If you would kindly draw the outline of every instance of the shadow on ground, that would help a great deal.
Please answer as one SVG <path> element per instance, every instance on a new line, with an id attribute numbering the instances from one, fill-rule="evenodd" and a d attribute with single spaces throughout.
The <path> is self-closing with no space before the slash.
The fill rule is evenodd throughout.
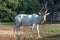
<path id="1" fill-rule="evenodd" d="M 60 24 L 60 22 L 46 22 L 46 24 Z"/>
<path id="2" fill-rule="evenodd" d="M 19 36 L 17 40 L 60 40 L 60 34 L 57 35 L 55 35 L 42 38 L 37 39 L 35 38 L 29 38 L 31 39 L 27 38 L 20 39 Z"/>
<path id="3" fill-rule="evenodd" d="M 41 39 L 44 40 L 60 40 L 60 34 L 57 35 L 49 36 L 45 38 Z"/>

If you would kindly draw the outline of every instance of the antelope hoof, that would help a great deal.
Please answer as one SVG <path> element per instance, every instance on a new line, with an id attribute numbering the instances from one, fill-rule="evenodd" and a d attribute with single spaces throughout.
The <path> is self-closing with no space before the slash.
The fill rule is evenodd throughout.
<path id="1" fill-rule="evenodd" d="M 38 38 L 42 38 L 40 35 Z"/>
<path id="2" fill-rule="evenodd" d="M 17 35 L 12 36 L 15 38 L 16 36 Z"/>
<path id="3" fill-rule="evenodd" d="M 36 38 L 38 40 L 43 37 L 40 36 Z"/>

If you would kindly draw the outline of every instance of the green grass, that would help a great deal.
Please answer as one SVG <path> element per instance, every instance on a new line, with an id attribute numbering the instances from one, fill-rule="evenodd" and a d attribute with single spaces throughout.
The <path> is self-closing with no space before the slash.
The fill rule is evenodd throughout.
<path id="1" fill-rule="evenodd" d="M 58 35 L 60 34 L 60 27 L 58 26 L 51 26 L 49 27 L 40 27 L 40 33 L 42 37 L 48 37 Z M 28 34 L 24 34 L 26 35 L 20 35 L 23 36 L 18 38 L 19 39 L 20 38 L 20 40 L 24 40 L 24 39 L 28 40 L 29 38 Z M 36 37 L 36 30 L 35 32 L 36 29 L 37 28 L 34 29 L 35 33 L 33 32 L 32 36 L 33 34 L 32 40 L 37 40 L 35 39 Z M 28 28 L 26 31 L 29 30 Z M 24 32 L 27 33 L 29 32 Z"/>
<path id="2" fill-rule="evenodd" d="M 45 36 L 43 35 L 47 36 L 50 36 L 60 34 L 60 27 L 58 26 L 52 26 L 50 27 L 42 27 L 40 28 L 41 32 L 41 35 Z"/>
<path id="3" fill-rule="evenodd" d="M 13 22 L 0 22 L 0 25 L 7 26 L 14 26 L 16 24 Z"/>
<path id="4" fill-rule="evenodd" d="M 57 35 L 60 34 L 60 26 L 58 25 L 57 26 L 50 26 L 48 27 L 48 26 L 43 27 L 40 25 L 41 27 L 39 29 L 40 30 L 40 33 L 42 37 L 54 36 L 54 35 Z M 29 33 L 30 28 L 24 28 L 25 34 L 20 36 L 20 37 L 18 37 L 18 40 L 28 40 L 29 39 L 29 34 L 26 34 L 26 33 Z M 0 22 L 0 25 L 7 26 L 8 25 L 8 26 L 14 26 L 15 24 L 13 22 L 4 22 L 2 23 Z M 36 37 L 36 31 L 35 31 L 36 30 L 36 28 L 34 29 L 34 31 L 32 35 L 33 35 L 33 40 L 35 40 Z M 35 32 L 35 33 L 34 32 Z M 22 37 L 21 37 L 22 36 Z M 20 38 L 20 39 L 19 39 Z"/>

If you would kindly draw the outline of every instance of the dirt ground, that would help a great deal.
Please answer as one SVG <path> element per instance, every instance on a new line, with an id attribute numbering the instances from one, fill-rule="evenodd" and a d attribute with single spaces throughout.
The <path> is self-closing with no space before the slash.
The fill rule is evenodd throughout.
<path id="1" fill-rule="evenodd" d="M 20 40 L 18 39 L 13 37 L 13 32 L 12 34 L 13 30 L 13 27 L 9 27 L 3 26 L 0 25 L 1 26 L 0 29 L 0 40 Z M 45 37 L 38 40 L 60 40 L 60 35 L 56 35 L 56 36 Z M 43 25 L 40 25 L 44 27 L 49 26 L 60 26 L 60 24 L 47 24 Z M 22 27 L 21 29 L 23 29 Z M 24 40 L 26 40 L 25 38 Z M 29 40 L 29 39 L 28 38 L 28 40 Z"/>

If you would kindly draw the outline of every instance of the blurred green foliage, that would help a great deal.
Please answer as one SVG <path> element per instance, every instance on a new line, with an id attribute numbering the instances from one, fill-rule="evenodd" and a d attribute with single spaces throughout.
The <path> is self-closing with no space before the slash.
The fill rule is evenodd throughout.
<path id="1" fill-rule="evenodd" d="M 24 13 L 29 14 L 35 12 L 37 12 L 39 10 L 40 6 L 39 0 L 0 0 L 0 21 L 6 21 L 4 22 L 9 21 L 14 21 L 14 17 L 18 14 L 23 14 Z"/>
<path id="2" fill-rule="evenodd" d="M 26 14 L 37 13 L 44 5 L 45 7 L 45 2 L 47 1 L 48 5 L 47 3 L 47 8 L 49 12 L 54 13 L 55 10 L 58 11 L 59 9 L 60 11 L 60 6 L 58 6 L 56 5 L 60 5 L 60 1 L 58 0 L 4 0 L 0 0 L 0 22 L 6 22 L 11 21 L 9 22 L 14 21 L 14 17 L 19 14 Z M 55 6 L 56 6 L 54 10 L 54 8 L 52 8 Z M 52 11 L 53 9 L 54 11 Z M 56 10 L 56 9 L 57 9 L 58 10 Z"/>

